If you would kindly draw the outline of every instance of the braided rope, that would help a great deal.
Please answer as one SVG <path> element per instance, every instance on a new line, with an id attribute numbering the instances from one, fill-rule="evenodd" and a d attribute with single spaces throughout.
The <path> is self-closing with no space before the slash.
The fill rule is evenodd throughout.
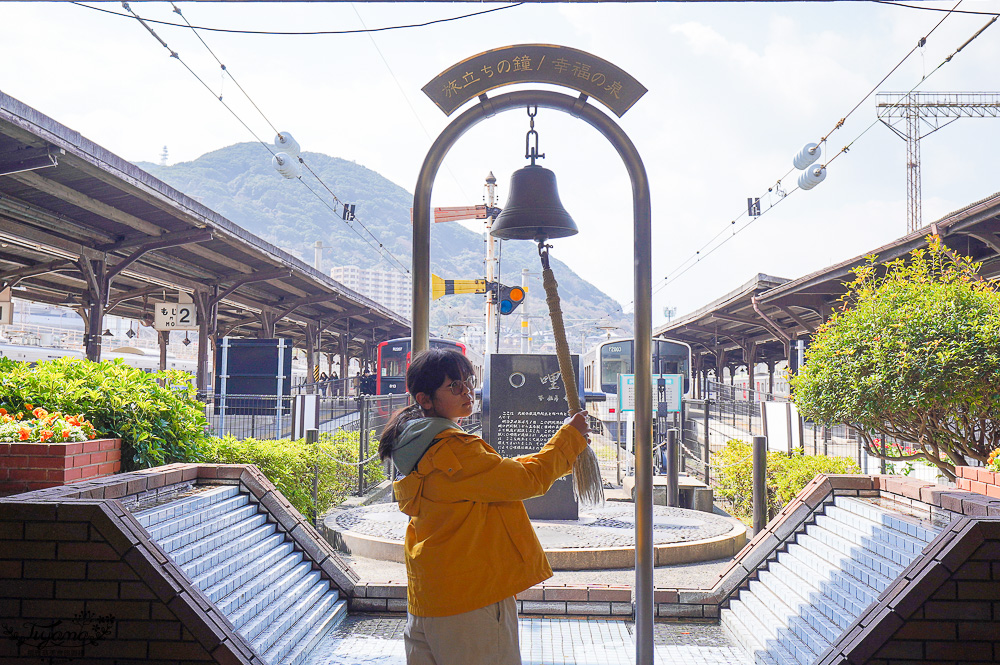
<path id="1" fill-rule="evenodd" d="M 558 285 L 551 268 L 543 265 L 543 284 L 552 325 L 558 362 L 566 393 L 569 415 L 574 415 L 581 410 L 575 372 L 571 361 L 558 292 Z M 584 506 L 599 506 L 604 504 L 605 499 L 599 461 L 593 448 L 589 444 L 575 461 L 573 469 L 573 485 L 575 498 Z"/>

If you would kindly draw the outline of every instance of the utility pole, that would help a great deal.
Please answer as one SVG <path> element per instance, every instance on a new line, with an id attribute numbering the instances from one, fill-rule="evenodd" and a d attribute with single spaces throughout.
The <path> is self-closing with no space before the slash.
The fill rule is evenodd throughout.
<path id="1" fill-rule="evenodd" d="M 495 239 L 490 233 L 497 214 L 495 206 L 496 184 L 496 179 L 491 170 L 486 179 L 487 205 L 488 214 L 485 221 L 486 233 L 486 254 L 485 265 L 487 282 L 491 283 L 496 280 L 494 250 Z M 486 293 L 486 342 L 484 355 L 488 356 L 499 351 L 499 338 L 498 334 L 499 324 L 499 314 L 496 306 L 495 293 L 489 289 Z"/>
<path id="2" fill-rule="evenodd" d="M 521 305 L 522 312 L 521 317 L 521 338 L 520 353 L 525 354 L 530 353 L 530 337 L 528 307 L 528 299 L 526 296 Z M 530 272 L 527 268 L 523 268 L 521 275 L 521 287 L 526 295 L 528 292 L 528 280 Z"/>
<path id="3" fill-rule="evenodd" d="M 919 140 L 963 117 L 978 118 L 991 117 L 996 118 L 1000 109 L 1000 93 L 972 92 L 926 93 L 911 92 L 907 93 L 889 92 L 878 94 L 878 118 L 907 144 L 907 234 L 922 228 L 920 156 Z M 905 124 L 905 131 L 898 128 L 899 124 Z M 921 130 L 927 128 L 926 132 L 921 135 Z"/>

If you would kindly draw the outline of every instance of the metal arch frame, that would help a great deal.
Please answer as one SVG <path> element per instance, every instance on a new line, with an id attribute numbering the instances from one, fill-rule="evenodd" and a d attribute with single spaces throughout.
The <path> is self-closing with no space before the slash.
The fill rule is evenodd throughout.
<path id="1" fill-rule="evenodd" d="M 640 156 L 625 132 L 610 118 L 586 102 L 586 96 L 574 97 L 559 92 L 543 90 L 520 90 L 489 98 L 481 94 L 480 103 L 459 115 L 441 132 L 428 151 L 420 171 L 414 194 L 412 256 L 413 312 L 411 340 L 412 354 L 429 348 L 431 195 L 436 174 L 449 150 L 465 132 L 480 122 L 498 113 L 532 105 L 566 112 L 587 122 L 609 140 L 622 158 L 630 177 L 633 193 L 634 235 L 634 303 L 636 428 L 635 433 L 636 458 L 650 460 L 652 456 L 651 301 L 651 208 L 649 182 Z M 636 464 L 636 663 L 653 664 L 653 608 L 652 464 Z"/>

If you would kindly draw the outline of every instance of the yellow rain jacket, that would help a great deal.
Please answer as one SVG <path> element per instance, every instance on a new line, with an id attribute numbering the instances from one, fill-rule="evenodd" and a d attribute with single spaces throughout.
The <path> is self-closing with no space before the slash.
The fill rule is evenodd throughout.
<path id="1" fill-rule="evenodd" d="M 410 516 L 404 542 L 408 581 L 408 611 L 413 615 L 427 617 L 448 616 L 475 610 L 509 597 L 553 575 L 521 500 L 544 494 L 556 480 L 571 471 L 575 459 L 587 445 L 585 437 L 573 427 L 565 424 L 539 452 L 515 458 L 502 458 L 483 439 L 455 428 L 442 431 L 419 461 L 415 470 L 393 485 L 401 511 Z"/>

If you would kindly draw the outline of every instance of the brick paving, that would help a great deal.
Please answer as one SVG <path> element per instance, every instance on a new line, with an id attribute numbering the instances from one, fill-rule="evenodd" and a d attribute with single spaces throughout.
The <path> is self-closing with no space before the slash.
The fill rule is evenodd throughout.
<path id="1" fill-rule="evenodd" d="M 577 620 L 542 618 L 521 618 L 519 622 L 522 661 L 524 665 L 631 665 L 635 659 L 634 625 L 630 622 L 613 620 Z M 304 665 L 397 665 L 405 662 L 403 643 L 404 617 L 359 614 L 350 616 L 324 639 Z M 718 625 L 670 623 L 654 625 L 654 653 L 656 665 L 743 665 L 747 660 Z"/>

